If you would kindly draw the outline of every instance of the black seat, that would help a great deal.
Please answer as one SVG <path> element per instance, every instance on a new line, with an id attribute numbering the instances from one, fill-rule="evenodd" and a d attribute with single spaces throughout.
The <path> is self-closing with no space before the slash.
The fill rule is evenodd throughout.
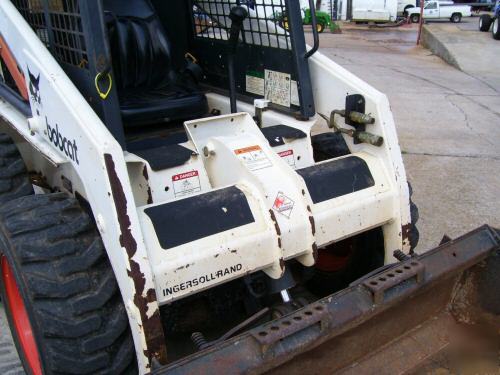
<path id="1" fill-rule="evenodd" d="M 104 0 L 103 4 L 109 36 L 113 65 L 113 69 L 119 97 L 122 116 L 125 126 L 131 126 L 161 121 L 168 122 L 175 121 L 183 121 L 204 116 L 208 110 L 207 100 L 190 75 L 181 73 L 172 64 L 170 43 L 152 4 L 147 0 Z"/>

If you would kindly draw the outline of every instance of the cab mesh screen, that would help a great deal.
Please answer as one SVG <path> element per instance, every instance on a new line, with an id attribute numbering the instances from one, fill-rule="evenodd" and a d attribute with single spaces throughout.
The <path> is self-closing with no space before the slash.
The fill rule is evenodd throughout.
<path id="1" fill-rule="evenodd" d="M 87 68 L 88 60 L 85 41 L 81 19 L 79 5 L 79 0 L 12 0 L 13 3 L 38 36 L 46 45 L 51 51 L 57 60 L 64 63 L 82 68 Z"/>
<path id="2" fill-rule="evenodd" d="M 224 40 L 228 40 L 231 23 L 229 16 L 231 8 L 239 4 L 248 6 L 249 17 L 244 21 L 242 37 L 243 37 L 243 43 L 261 46 L 291 50 L 290 34 L 287 30 L 287 10 L 285 4 L 285 0 L 251 0 L 245 1 L 225 0 L 201 0 L 197 1 L 193 1 L 193 16 L 194 34 L 196 38 Z"/>

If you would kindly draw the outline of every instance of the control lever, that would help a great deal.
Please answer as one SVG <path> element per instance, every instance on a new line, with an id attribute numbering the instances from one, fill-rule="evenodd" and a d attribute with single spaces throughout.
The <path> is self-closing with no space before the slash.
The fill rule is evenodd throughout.
<path id="1" fill-rule="evenodd" d="M 236 96 L 236 86 L 234 66 L 234 59 L 235 57 L 239 39 L 239 36 L 243 28 L 243 21 L 248 17 L 248 13 L 245 8 L 240 6 L 236 6 L 231 9 L 229 16 L 232 22 L 230 30 L 229 44 L 228 59 L 227 58 L 228 68 L 229 85 L 230 99 L 231 113 L 237 113 Z"/>

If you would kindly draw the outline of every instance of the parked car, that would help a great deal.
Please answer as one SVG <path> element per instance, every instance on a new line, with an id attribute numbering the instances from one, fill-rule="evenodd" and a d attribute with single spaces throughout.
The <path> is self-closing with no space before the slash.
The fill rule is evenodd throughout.
<path id="1" fill-rule="evenodd" d="M 479 30 L 483 32 L 487 32 L 491 28 L 493 38 L 500 41 L 500 0 L 497 0 L 494 7 L 492 14 L 482 14 L 479 19 Z"/>
<path id="2" fill-rule="evenodd" d="M 450 21 L 456 23 L 461 22 L 462 17 L 468 17 L 472 16 L 471 7 L 466 5 L 447 4 L 437 1 L 427 1 L 424 6 L 424 11 L 423 13 L 424 19 L 450 19 Z M 407 11 L 410 18 L 411 22 L 416 23 L 420 22 L 420 9 L 416 7 L 414 8 L 409 8 Z"/>

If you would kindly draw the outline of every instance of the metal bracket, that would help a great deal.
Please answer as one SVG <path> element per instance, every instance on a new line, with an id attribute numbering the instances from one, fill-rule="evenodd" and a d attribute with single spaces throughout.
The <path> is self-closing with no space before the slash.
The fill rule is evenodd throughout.
<path id="1" fill-rule="evenodd" d="M 393 288 L 406 282 L 411 279 L 415 279 L 415 286 L 423 280 L 425 268 L 423 264 L 416 260 L 411 260 L 401 264 L 397 269 L 391 268 L 390 270 L 386 271 L 364 281 L 362 285 L 368 289 L 372 293 L 374 302 L 376 304 L 383 303 L 386 292 Z"/>
<path id="2" fill-rule="evenodd" d="M 254 331 L 250 334 L 258 341 L 261 346 L 263 354 L 274 344 L 285 337 L 290 336 L 311 326 L 317 324 L 319 324 L 321 332 L 322 331 L 329 328 L 331 316 L 328 314 L 328 310 L 324 304 L 320 303 L 315 303 L 297 311 L 296 312 L 277 321 L 263 326 Z"/>

